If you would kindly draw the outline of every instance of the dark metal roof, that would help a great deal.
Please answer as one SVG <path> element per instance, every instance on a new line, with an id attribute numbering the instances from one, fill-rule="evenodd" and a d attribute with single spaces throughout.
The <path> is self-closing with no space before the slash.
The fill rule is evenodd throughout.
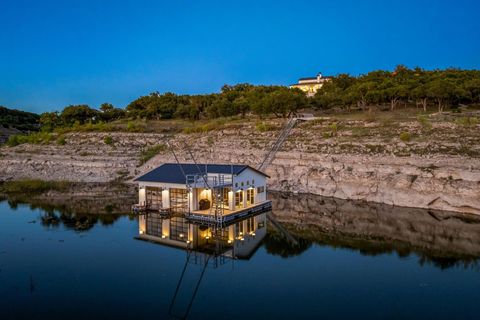
<path id="1" fill-rule="evenodd" d="M 209 172 L 207 173 L 230 174 L 238 175 L 246 169 L 249 168 L 269 178 L 269 176 L 258 170 L 247 165 L 214 164 L 200 164 L 196 165 L 191 163 L 184 163 L 180 164 L 172 163 L 166 163 L 135 179 L 134 181 L 151 182 L 158 182 L 180 184 L 185 184 L 186 178 L 182 172 L 182 168 L 185 174 L 195 174 Z"/>

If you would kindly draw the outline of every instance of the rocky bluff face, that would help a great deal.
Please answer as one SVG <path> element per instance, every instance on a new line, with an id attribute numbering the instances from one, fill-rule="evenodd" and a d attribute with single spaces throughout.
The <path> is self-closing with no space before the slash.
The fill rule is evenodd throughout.
<path id="1" fill-rule="evenodd" d="M 344 126 L 352 129 L 337 132 L 335 136 L 325 135 L 325 124 L 297 125 L 266 171 L 271 177 L 268 181 L 270 190 L 314 194 L 345 199 L 363 200 L 400 206 L 437 209 L 480 214 L 480 145 L 478 134 L 465 134 L 462 142 L 455 142 L 451 136 L 441 137 L 430 142 L 420 141 L 404 142 L 399 140 L 396 132 L 390 142 L 384 142 L 386 132 L 375 133 L 378 128 L 374 123 L 363 123 L 361 129 L 358 123 L 351 122 Z M 164 148 L 145 164 L 140 165 L 141 152 L 155 145 L 164 145 L 168 142 L 175 147 L 180 161 L 189 162 L 190 158 L 183 148 L 184 142 L 188 143 L 198 162 L 243 163 L 258 166 L 278 135 L 278 130 L 260 132 L 251 121 L 239 128 L 229 128 L 202 133 L 184 134 L 128 133 L 71 133 L 65 135 L 66 144 L 31 145 L 27 144 L 11 148 L 4 147 L 0 149 L 0 180 L 31 178 L 88 182 L 126 181 L 163 163 L 175 161 L 168 148 Z M 367 135 L 358 138 L 356 129 L 369 130 Z M 440 131 L 452 134 L 452 129 L 442 127 Z M 112 138 L 111 144 L 104 143 L 106 135 Z M 420 129 L 409 123 L 411 131 Z"/>

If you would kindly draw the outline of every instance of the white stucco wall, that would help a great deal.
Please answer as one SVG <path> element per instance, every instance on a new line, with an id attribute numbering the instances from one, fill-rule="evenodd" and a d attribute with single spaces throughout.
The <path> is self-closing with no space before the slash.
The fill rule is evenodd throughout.
<path id="1" fill-rule="evenodd" d="M 234 191 L 241 189 L 245 191 L 249 188 L 254 187 L 254 202 L 257 203 L 262 202 L 266 200 L 266 180 L 267 178 L 263 175 L 259 173 L 254 170 L 248 168 L 242 172 L 238 176 L 234 176 L 233 181 L 233 187 Z M 264 192 L 259 194 L 256 189 L 259 187 L 264 187 Z M 244 194 L 244 201 L 246 204 L 246 194 Z"/>

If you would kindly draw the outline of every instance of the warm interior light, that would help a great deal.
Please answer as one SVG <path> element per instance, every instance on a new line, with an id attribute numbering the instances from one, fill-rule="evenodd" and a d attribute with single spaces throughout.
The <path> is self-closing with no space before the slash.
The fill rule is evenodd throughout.
<path id="1" fill-rule="evenodd" d="M 180 236 L 179 237 L 183 238 L 184 236 L 184 234 L 182 233 L 178 235 Z"/>
<path id="2" fill-rule="evenodd" d="M 232 243 L 232 240 L 228 240 L 227 243 L 230 243 L 228 244 Z"/>
<path id="3" fill-rule="evenodd" d="M 253 236 L 257 235 L 253 232 L 250 234 Z"/>
<path id="4" fill-rule="evenodd" d="M 161 238 L 165 239 L 167 237 L 163 234 L 162 234 Z"/>
<path id="5" fill-rule="evenodd" d="M 205 236 L 205 239 L 209 240 L 207 239 L 211 238 L 209 236 Z"/>
<path id="6" fill-rule="evenodd" d="M 245 241 L 244 240 L 243 236 L 242 238 L 240 238 L 241 241 Z"/>

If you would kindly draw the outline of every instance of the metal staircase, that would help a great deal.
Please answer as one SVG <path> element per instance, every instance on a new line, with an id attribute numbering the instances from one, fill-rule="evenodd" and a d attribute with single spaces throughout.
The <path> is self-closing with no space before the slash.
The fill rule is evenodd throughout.
<path id="1" fill-rule="evenodd" d="M 223 201 L 225 181 L 225 177 L 222 173 L 217 176 L 213 176 L 213 185 L 211 191 L 212 201 L 210 209 L 210 214 L 214 216 L 217 223 L 222 223 L 224 214 L 224 205 Z"/>
<path id="2" fill-rule="evenodd" d="M 280 133 L 272 147 L 266 155 L 264 159 L 257 169 L 263 172 L 270 164 L 273 160 L 277 152 L 281 147 L 287 138 L 297 121 L 297 118 L 296 118 L 291 117 L 287 122 L 280 132 Z"/>

